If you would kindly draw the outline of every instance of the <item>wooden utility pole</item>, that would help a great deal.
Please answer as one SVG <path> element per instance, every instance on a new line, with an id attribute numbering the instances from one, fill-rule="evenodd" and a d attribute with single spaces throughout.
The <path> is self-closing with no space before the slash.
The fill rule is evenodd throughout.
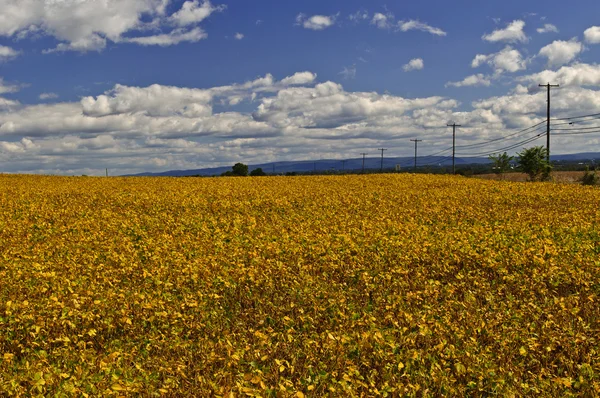
<path id="1" fill-rule="evenodd" d="M 417 167 L 417 150 L 418 142 L 422 142 L 423 140 L 416 139 L 412 139 L 409 141 L 415 142 L 415 150 L 414 165 L 414 169 L 416 173 Z"/>
<path id="2" fill-rule="evenodd" d="M 455 123 L 451 124 L 447 124 L 448 127 L 453 127 L 453 145 L 452 164 L 453 174 L 455 174 L 455 139 L 456 127 L 461 127 L 461 125 L 458 125 Z"/>
<path id="3" fill-rule="evenodd" d="M 540 84 L 539 87 L 546 87 L 547 89 L 547 161 L 549 165 L 550 163 L 550 125 L 551 103 L 551 88 L 558 88 L 559 84 L 553 85 L 548 82 L 548 83 L 544 85 Z"/>
<path id="4" fill-rule="evenodd" d="M 382 148 L 377 150 L 381 151 L 381 166 L 380 171 L 383 172 L 383 163 L 384 155 L 384 151 L 388 150 L 384 148 Z"/>
<path id="5" fill-rule="evenodd" d="M 362 172 L 364 175 L 365 169 L 365 158 L 367 154 L 368 153 L 361 153 L 362 157 L 363 155 L 362 168 Z"/>

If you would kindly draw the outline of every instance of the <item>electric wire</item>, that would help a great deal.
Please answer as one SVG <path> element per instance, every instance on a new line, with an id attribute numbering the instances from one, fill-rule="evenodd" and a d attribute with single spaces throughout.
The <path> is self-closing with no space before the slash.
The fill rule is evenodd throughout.
<path id="1" fill-rule="evenodd" d="M 457 145 L 456 148 L 470 148 L 474 147 L 481 146 L 494 142 L 502 141 L 524 133 L 532 132 L 533 131 L 528 131 L 532 129 L 538 130 L 537 128 L 543 124 L 547 124 L 547 120 L 539 123 L 511 134 L 484 142 L 466 145 Z"/>

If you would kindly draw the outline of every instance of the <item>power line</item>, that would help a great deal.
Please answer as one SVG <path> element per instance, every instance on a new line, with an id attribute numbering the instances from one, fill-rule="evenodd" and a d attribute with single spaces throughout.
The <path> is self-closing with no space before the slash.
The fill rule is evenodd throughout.
<path id="1" fill-rule="evenodd" d="M 599 116 L 600 118 L 600 113 L 594 113 L 596 114 L 591 114 L 587 115 L 577 116 L 565 118 L 556 118 L 552 120 L 555 120 L 559 121 L 570 120 L 579 119 L 583 118 L 594 117 Z"/>
<path id="2" fill-rule="evenodd" d="M 421 164 L 421 166 L 425 166 L 432 165 L 437 163 L 441 164 L 450 160 L 451 158 L 452 160 L 452 156 L 446 156 L 441 159 L 437 159 L 433 161 L 428 162 Z"/>
<path id="3" fill-rule="evenodd" d="M 600 129 L 600 126 L 592 126 L 590 127 L 585 127 L 567 128 L 553 128 L 552 131 L 574 131 L 587 130 Z"/>
<path id="4" fill-rule="evenodd" d="M 424 155 L 430 157 L 432 156 L 436 156 L 448 151 L 452 149 L 452 147 L 449 147 L 445 149 L 435 153 L 434 154 L 426 155 Z"/>
<path id="5" fill-rule="evenodd" d="M 596 129 L 598 130 L 582 131 L 576 131 L 570 132 L 556 133 L 553 135 L 573 135 L 590 134 L 599 133 L 600 131 L 600 129 Z"/>
<path id="6" fill-rule="evenodd" d="M 529 130 L 533 129 L 542 125 L 546 123 L 546 121 L 542 121 L 542 122 L 508 135 L 487 141 L 479 143 L 472 144 L 466 145 L 459 145 L 455 147 L 460 148 L 469 148 L 479 146 L 481 146 L 494 142 L 505 140 L 521 134 L 523 133 L 530 132 Z"/>
<path id="7" fill-rule="evenodd" d="M 535 141 L 544 135 L 546 133 L 540 133 L 535 136 L 519 142 L 512 144 L 509 146 L 492 151 L 478 153 L 470 154 L 462 154 L 459 156 L 465 156 L 476 157 L 485 156 L 514 149 L 522 145 L 524 145 L 532 142 Z"/>
<path id="8" fill-rule="evenodd" d="M 570 125 L 574 125 L 577 123 L 587 123 L 591 121 L 600 119 L 600 116 L 595 116 L 597 117 L 591 117 L 587 119 L 583 120 L 567 121 L 563 121 L 559 123 L 555 123 L 553 122 L 552 121 L 551 126 Z"/>

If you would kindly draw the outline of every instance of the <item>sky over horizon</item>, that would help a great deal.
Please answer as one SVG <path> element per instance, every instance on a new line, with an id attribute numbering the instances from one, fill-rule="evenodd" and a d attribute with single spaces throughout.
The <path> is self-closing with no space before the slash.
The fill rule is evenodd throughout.
<path id="1" fill-rule="evenodd" d="M 364 152 L 375 158 L 378 148 L 389 148 L 385 156 L 413 156 L 415 146 L 409 139 L 420 138 L 419 155 L 448 154 L 453 132 L 445 125 L 453 121 L 463 126 L 457 130 L 457 156 L 482 156 L 507 147 L 510 154 L 533 145 L 545 145 L 546 92 L 538 84 L 561 84 L 551 92 L 553 117 L 566 118 L 600 114 L 600 4 L 595 0 L 582 0 L 568 6 L 557 0 L 541 1 L 491 0 L 487 2 L 424 0 L 419 2 L 338 0 L 321 1 L 239 0 L 0 0 L 0 172 L 70 175 L 103 175 L 106 167 L 112 175 L 225 166 L 239 162 L 254 164 L 276 161 L 358 158 Z M 552 154 L 600 152 L 599 118 L 593 117 L 553 121 Z"/>

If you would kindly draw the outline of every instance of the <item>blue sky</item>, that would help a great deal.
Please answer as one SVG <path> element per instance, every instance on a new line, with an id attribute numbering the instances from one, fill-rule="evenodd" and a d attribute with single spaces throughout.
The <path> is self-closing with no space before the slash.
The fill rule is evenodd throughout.
<path id="1" fill-rule="evenodd" d="M 459 139 L 466 145 L 501 137 L 543 121 L 546 97 L 535 87 L 549 79 L 562 86 L 555 94 L 556 117 L 570 117 L 600 112 L 600 68 L 597 64 L 600 56 L 600 5 L 597 1 L 581 0 L 574 7 L 558 1 L 420 1 L 416 2 L 348 1 L 290 1 L 117 0 L 0 0 L 0 160 L 4 172 L 29 172 L 63 174 L 101 174 L 106 166 L 120 173 L 217 166 L 239 161 L 247 163 L 318 158 L 350 158 L 385 145 L 393 156 L 411 156 L 413 147 L 408 138 L 421 137 L 423 154 L 444 150 L 448 144 L 447 121 L 458 121 L 465 126 Z M 556 136 L 555 154 L 600 150 L 595 134 Z M 490 152 L 529 137 L 518 136 L 511 142 L 482 147 Z M 582 119 L 588 127 L 594 120 Z"/>

